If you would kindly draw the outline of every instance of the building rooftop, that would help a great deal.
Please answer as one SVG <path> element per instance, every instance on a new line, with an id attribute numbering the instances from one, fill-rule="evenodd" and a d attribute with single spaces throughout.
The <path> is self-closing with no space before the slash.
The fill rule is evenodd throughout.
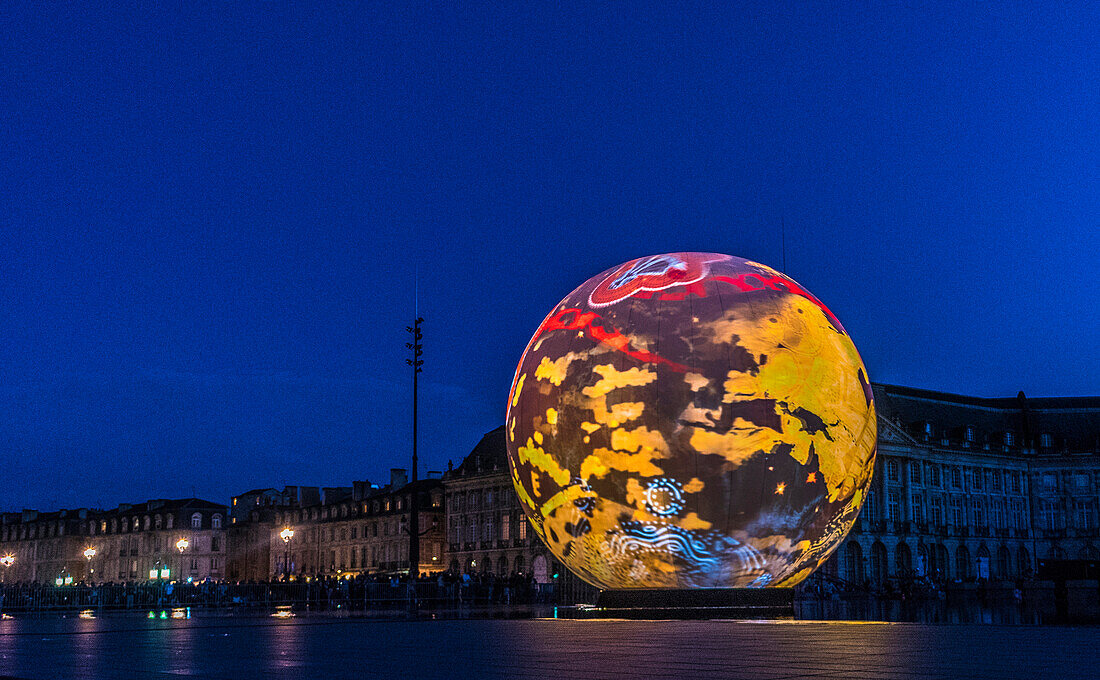
<path id="1" fill-rule="evenodd" d="M 1021 392 L 1015 397 L 988 398 L 968 396 L 915 388 L 874 383 L 873 387 L 878 412 L 881 417 L 900 425 L 916 437 L 965 441 L 969 427 L 972 443 L 981 444 L 989 442 L 1012 447 L 1044 448 L 1074 452 L 1100 452 L 1100 397 L 1048 397 L 1028 398 Z M 1049 435 L 1050 447 L 1043 447 L 1043 435 Z M 1010 445 L 1005 440 L 1005 433 L 1010 433 Z"/>

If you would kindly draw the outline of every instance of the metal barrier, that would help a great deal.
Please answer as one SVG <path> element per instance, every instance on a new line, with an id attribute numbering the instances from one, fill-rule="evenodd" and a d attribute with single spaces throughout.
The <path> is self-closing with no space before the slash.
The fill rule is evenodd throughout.
<path id="1" fill-rule="evenodd" d="M 280 607 L 305 608 L 315 611 L 339 610 L 356 611 L 402 610 L 412 607 L 429 610 L 484 605 L 558 604 L 554 584 L 518 583 L 507 580 L 419 581 L 414 583 L 332 579 L 314 579 L 268 583 L 149 583 L 52 586 L 40 584 L 0 584 L 0 611 L 15 612 L 83 611 L 88 609 L 111 610 L 141 610 L 176 607 L 207 608 L 267 608 Z"/>

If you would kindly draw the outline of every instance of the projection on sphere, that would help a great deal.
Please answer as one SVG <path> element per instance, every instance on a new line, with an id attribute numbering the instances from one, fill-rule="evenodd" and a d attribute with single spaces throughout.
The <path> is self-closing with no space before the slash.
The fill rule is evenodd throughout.
<path id="1" fill-rule="evenodd" d="M 506 424 L 510 473 L 521 504 L 541 539 L 562 563 L 590 584 L 606 589 L 793 586 L 809 576 L 838 546 L 854 522 L 869 486 L 876 449 L 876 422 L 872 391 L 860 355 L 840 322 L 813 294 L 780 272 L 754 261 L 713 253 L 671 253 L 632 260 L 589 279 L 554 308 L 534 334 L 520 360 L 510 394 Z"/>

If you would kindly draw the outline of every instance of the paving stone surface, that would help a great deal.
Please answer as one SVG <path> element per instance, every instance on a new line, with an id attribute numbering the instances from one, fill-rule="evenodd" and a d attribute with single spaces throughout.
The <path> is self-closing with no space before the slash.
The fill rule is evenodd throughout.
<path id="1" fill-rule="evenodd" d="M 121 617 L 86 620 L 68 618 L 0 620 L 0 677 L 39 679 L 121 679 L 208 678 L 212 679 L 371 678 L 539 678 L 629 678 L 814 679 L 1061 678 L 1100 677 L 1100 627 L 1079 627 L 828 622 L 484 620 L 388 621 L 318 617 L 289 618 L 148 620 Z"/>

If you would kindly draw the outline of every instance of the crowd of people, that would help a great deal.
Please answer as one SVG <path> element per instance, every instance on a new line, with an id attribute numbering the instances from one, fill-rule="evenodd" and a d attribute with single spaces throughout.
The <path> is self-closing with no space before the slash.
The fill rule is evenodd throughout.
<path id="1" fill-rule="evenodd" d="M 0 584 L 0 611 L 37 611 L 97 608 L 126 610 L 171 607 L 258 607 L 285 606 L 306 608 L 317 611 L 346 610 L 397 609 L 412 606 L 425 609 L 491 605 L 554 604 L 556 595 L 553 583 L 537 584 L 531 575 L 517 572 L 505 577 L 487 573 L 457 573 L 448 571 L 411 578 L 407 575 L 361 574 L 340 577 L 328 575 L 289 578 L 272 581 L 135 582 L 125 583 L 76 583 L 60 586 L 35 583 Z"/>

